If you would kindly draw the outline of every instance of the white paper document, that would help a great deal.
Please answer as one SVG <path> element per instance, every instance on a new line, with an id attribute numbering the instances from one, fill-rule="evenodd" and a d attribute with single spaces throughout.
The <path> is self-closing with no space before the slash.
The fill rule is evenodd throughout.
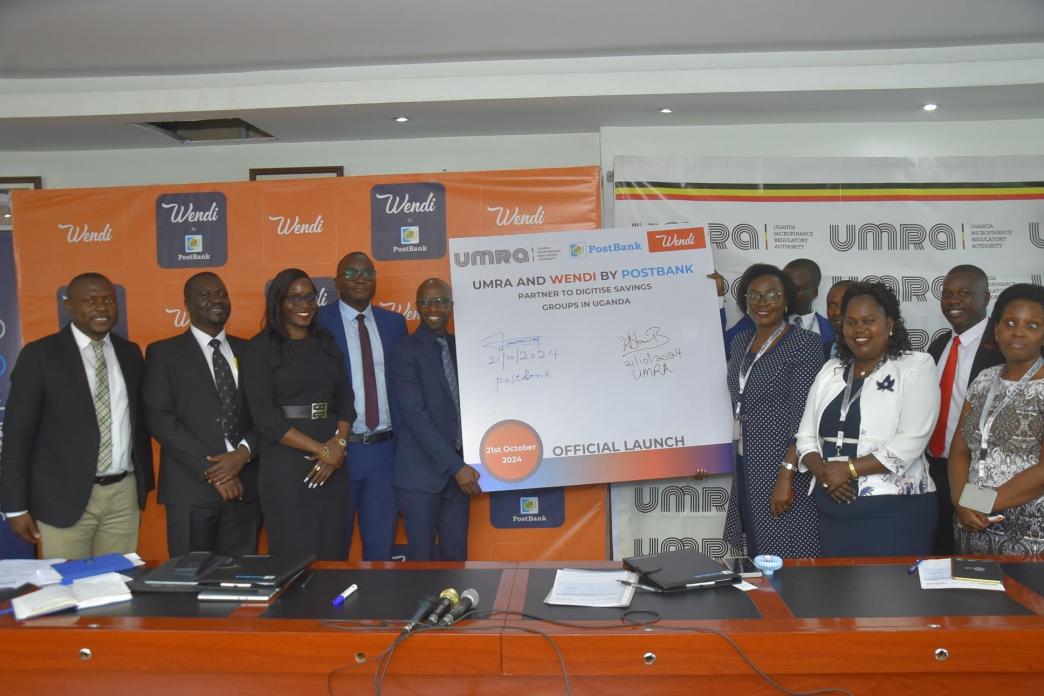
<path id="1" fill-rule="evenodd" d="M 54 563 L 63 562 L 65 559 L 47 559 L 43 560 L 27 559 L 7 559 L 0 561 L 0 588 L 17 588 L 26 583 L 41 587 L 61 582 L 61 575 L 51 567 Z"/>
<path id="2" fill-rule="evenodd" d="M 17 621 L 56 612 L 71 608 L 84 609 L 132 600 L 132 595 L 126 584 L 127 577 L 118 573 L 107 573 L 100 575 L 80 579 L 69 585 L 51 585 L 31 593 L 14 598 L 11 602 Z"/>
<path id="3" fill-rule="evenodd" d="M 600 607 L 629 607 L 635 591 L 635 586 L 625 583 L 636 583 L 638 578 L 637 574 L 626 570 L 612 571 L 594 571 L 570 569 L 559 569 L 556 573 L 554 585 L 544 601 L 548 604 L 558 605 Z"/>
<path id="4" fill-rule="evenodd" d="M 933 559 L 921 561 L 917 565 L 921 589 L 966 589 L 1004 591 L 1003 583 L 988 583 L 955 579 L 951 575 L 951 558 Z"/>

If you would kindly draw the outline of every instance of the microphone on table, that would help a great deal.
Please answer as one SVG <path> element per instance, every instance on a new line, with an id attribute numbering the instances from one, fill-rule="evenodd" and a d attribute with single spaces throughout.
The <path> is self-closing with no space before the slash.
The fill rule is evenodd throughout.
<path id="1" fill-rule="evenodd" d="M 427 618 L 426 623 L 433 626 L 437 624 L 451 607 L 456 604 L 459 598 L 458 592 L 453 588 L 446 588 L 440 593 L 439 598 L 434 608 Z"/>
<path id="2" fill-rule="evenodd" d="M 434 608 L 436 604 L 436 598 L 432 596 L 427 596 L 420 601 L 415 611 L 401 631 L 403 634 L 408 633 L 421 624 L 424 620 Z"/>
<path id="3" fill-rule="evenodd" d="M 479 594 L 475 589 L 470 588 L 463 591 L 458 602 L 440 619 L 438 626 L 447 627 L 458 621 L 464 616 L 476 608 L 479 602 Z"/>

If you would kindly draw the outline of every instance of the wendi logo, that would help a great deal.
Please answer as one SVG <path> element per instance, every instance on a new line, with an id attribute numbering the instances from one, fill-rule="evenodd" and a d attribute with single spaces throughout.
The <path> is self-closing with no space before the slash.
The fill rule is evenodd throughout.
<path id="1" fill-rule="evenodd" d="M 703 226 L 693 228 L 687 228 L 664 230 L 651 230 L 646 233 L 650 252 L 664 252 L 706 248 L 705 232 Z"/>

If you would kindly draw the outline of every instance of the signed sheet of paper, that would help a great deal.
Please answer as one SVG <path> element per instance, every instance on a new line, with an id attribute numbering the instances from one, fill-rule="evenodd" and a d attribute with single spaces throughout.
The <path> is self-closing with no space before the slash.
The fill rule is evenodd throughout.
<path id="1" fill-rule="evenodd" d="M 634 228 L 451 239 L 451 262 L 465 461 L 479 469 L 484 491 L 685 476 L 700 468 L 715 472 L 731 471 L 731 417 L 719 309 L 711 273 L 714 265 L 703 227 Z"/>

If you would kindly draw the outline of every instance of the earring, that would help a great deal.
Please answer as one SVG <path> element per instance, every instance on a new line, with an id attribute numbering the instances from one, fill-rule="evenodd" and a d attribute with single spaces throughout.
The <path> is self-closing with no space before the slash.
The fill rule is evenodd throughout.
<path id="1" fill-rule="evenodd" d="M 895 331 L 891 330 L 889 332 L 889 337 L 892 337 Z"/>

